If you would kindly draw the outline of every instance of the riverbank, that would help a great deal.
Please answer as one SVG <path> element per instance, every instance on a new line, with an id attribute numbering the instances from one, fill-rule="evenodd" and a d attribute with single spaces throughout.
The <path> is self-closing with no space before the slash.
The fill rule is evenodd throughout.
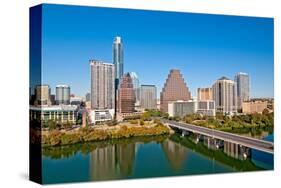
<path id="1" fill-rule="evenodd" d="M 115 126 L 86 127 L 68 131 L 63 130 L 63 131 L 58 130 L 46 131 L 42 131 L 41 136 L 40 134 L 42 147 L 55 146 L 75 144 L 79 143 L 97 141 L 102 141 L 107 140 L 124 138 L 139 137 L 143 137 L 163 135 L 167 135 L 171 133 L 171 129 L 162 124 L 140 125 L 136 125 L 125 123 L 127 124 L 123 124 Z M 40 143 L 40 138 L 39 141 Z"/>

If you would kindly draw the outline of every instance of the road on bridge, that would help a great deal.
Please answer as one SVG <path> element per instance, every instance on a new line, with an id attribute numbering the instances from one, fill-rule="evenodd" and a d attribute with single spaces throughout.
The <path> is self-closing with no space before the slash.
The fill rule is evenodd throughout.
<path id="1" fill-rule="evenodd" d="M 269 153 L 273 154 L 273 142 L 266 141 L 249 137 L 239 135 L 230 133 L 207 128 L 185 123 L 167 120 L 165 119 L 161 119 L 162 122 L 167 124 L 171 127 L 173 127 L 184 130 L 208 136 L 215 138 L 233 143 L 240 144 L 240 145 L 255 149 Z"/>

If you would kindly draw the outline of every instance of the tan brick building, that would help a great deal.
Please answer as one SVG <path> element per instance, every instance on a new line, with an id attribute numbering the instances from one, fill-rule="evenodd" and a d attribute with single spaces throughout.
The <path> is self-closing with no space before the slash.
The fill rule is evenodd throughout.
<path id="1" fill-rule="evenodd" d="M 186 101 L 190 100 L 191 98 L 190 92 L 179 70 L 173 69 L 169 71 L 170 72 L 162 90 L 160 94 L 160 110 L 163 112 L 168 112 L 168 103 L 175 101 L 181 100 Z"/>
<path id="2" fill-rule="evenodd" d="M 253 101 L 249 102 L 243 102 L 242 105 L 242 112 L 245 113 L 249 114 L 254 113 L 262 113 L 265 108 L 267 108 L 268 102 L 266 101 Z"/>
<path id="3" fill-rule="evenodd" d="M 213 95 L 212 88 L 198 88 L 197 91 L 197 99 L 198 101 L 202 101 L 213 100 Z"/>

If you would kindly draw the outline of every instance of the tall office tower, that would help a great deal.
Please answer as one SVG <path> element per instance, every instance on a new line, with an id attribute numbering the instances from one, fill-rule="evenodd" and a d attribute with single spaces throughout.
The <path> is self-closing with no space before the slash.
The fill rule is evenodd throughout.
<path id="1" fill-rule="evenodd" d="M 115 69 L 113 64 L 105 63 L 101 61 L 95 60 L 90 60 L 91 83 L 91 108 L 94 109 L 114 109 L 115 107 L 115 78 L 115 72 L 114 74 Z"/>
<path id="2" fill-rule="evenodd" d="M 141 97 L 140 98 L 140 102 L 141 108 L 148 109 L 157 109 L 157 90 L 155 85 L 141 85 L 140 89 L 140 93 Z"/>
<path id="3" fill-rule="evenodd" d="M 91 100 L 91 96 L 90 93 L 86 93 L 85 98 L 86 101 L 90 101 Z"/>
<path id="4" fill-rule="evenodd" d="M 120 87 L 118 90 L 118 112 L 121 113 L 132 113 L 136 110 L 134 109 L 135 101 L 135 95 L 133 86 L 132 79 L 129 73 L 125 73 L 127 74 L 124 74 L 121 80 Z"/>
<path id="5" fill-rule="evenodd" d="M 51 90 L 49 86 L 49 85 L 44 84 L 42 85 L 37 85 L 35 89 L 35 100 L 34 105 L 51 105 L 50 94 L 51 96 Z"/>
<path id="6" fill-rule="evenodd" d="M 235 79 L 234 80 L 236 85 L 237 99 L 237 107 L 238 109 L 242 109 L 242 103 L 246 101 L 249 101 L 250 97 L 250 92 L 249 79 L 249 75 L 246 73 L 240 72 L 235 75 Z"/>
<path id="7" fill-rule="evenodd" d="M 140 95 L 139 80 L 137 74 L 134 72 L 130 72 L 130 75 L 132 79 L 134 91 L 135 92 L 135 96 L 136 102 L 139 102 L 140 100 Z"/>
<path id="8" fill-rule="evenodd" d="M 121 39 L 121 37 L 117 36 L 114 38 L 113 45 L 113 63 L 115 67 L 115 81 L 116 91 L 119 87 L 119 83 L 124 73 L 123 66 L 123 45 Z"/>
<path id="9" fill-rule="evenodd" d="M 237 112 L 236 99 L 237 97 L 235 87 L 235 82 L 225 77 L 222 77 L 216 81 L 213 85 L 212 87 L 213 91 L 213 96 L 215 103 L 217 112 L 221 112 L 225 114 L 229 114 L 231 115 L 236 112 Z"/>
<path id="10" fill-rule="evenodd" d="M 191 95 L 189 90 L 179 70 L 173 69 L 171 69 L 169 74 L 164 86 L 160 94 L 160 110 L 163 112 L 168 112 L 168 103 L 180 100 L 187 101 L 191 99 Z"/>
<path id="11" fill-rule="evenodd" d="M 198 88 L 197 91 L 197 99 L 198 101 L 202 101 L 213 100 L 213 97 L 212 88 Z"/>
<path id="12" fill-rule="evenodd" d="M 70 104 L 70 86 L 66 85 L 57 85 L 56 88 L 56 104 L 58 105 L 63 104 L 67 105 Z"/>

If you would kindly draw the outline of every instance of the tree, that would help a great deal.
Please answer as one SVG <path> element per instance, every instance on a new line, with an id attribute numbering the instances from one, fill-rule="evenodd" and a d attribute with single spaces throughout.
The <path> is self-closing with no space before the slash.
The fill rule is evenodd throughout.
<path id="1" fill-rule="evenodd" d="M 49 129 L 52 130 L 56 129 L 57 126 L 55 121 L 53 120 L 48 120 L 47 124 L 48 124 Z"/>
<path id="2" fill-rule="evenodd" d="M 269 109 L 267 108 L 265 108 L 262 112 L 263 115 L 268 115 L 269 113 Z"/>
<path id="3" fill-rule="evenodd" d="M 160 119 L 154 119 L 154 123 L 159 124 L 160 122 L 161 124 Z"/>
<path id="4" fill-rule="evenodd" d="M 64 128 L 69 129 L 67 128 L 71 128 L 73 124 L 71 122 L 67 121 L 64 125 Z"/>
<path id="5" fill-rule="evenodd" d="M 151 119 L 151 114 L 148 112 L 144 112 L 141 117 L 142 120 L 146 121 L 150 121 Z"/>
<path id="6" fill-rule="evenodd" d="M 168 119 L 169 118 L 169 114 L 168 113 L 164 113 L 162 116 L 164 117 L 162 118 Z"/>
<path id="7" fill-rule="evenodd" d="M 190 123 L 194 122 L 192 121 L 194 120 L 190 117 L 188 116 L 184 118 L 184 121 L 189 124 Z"/>

